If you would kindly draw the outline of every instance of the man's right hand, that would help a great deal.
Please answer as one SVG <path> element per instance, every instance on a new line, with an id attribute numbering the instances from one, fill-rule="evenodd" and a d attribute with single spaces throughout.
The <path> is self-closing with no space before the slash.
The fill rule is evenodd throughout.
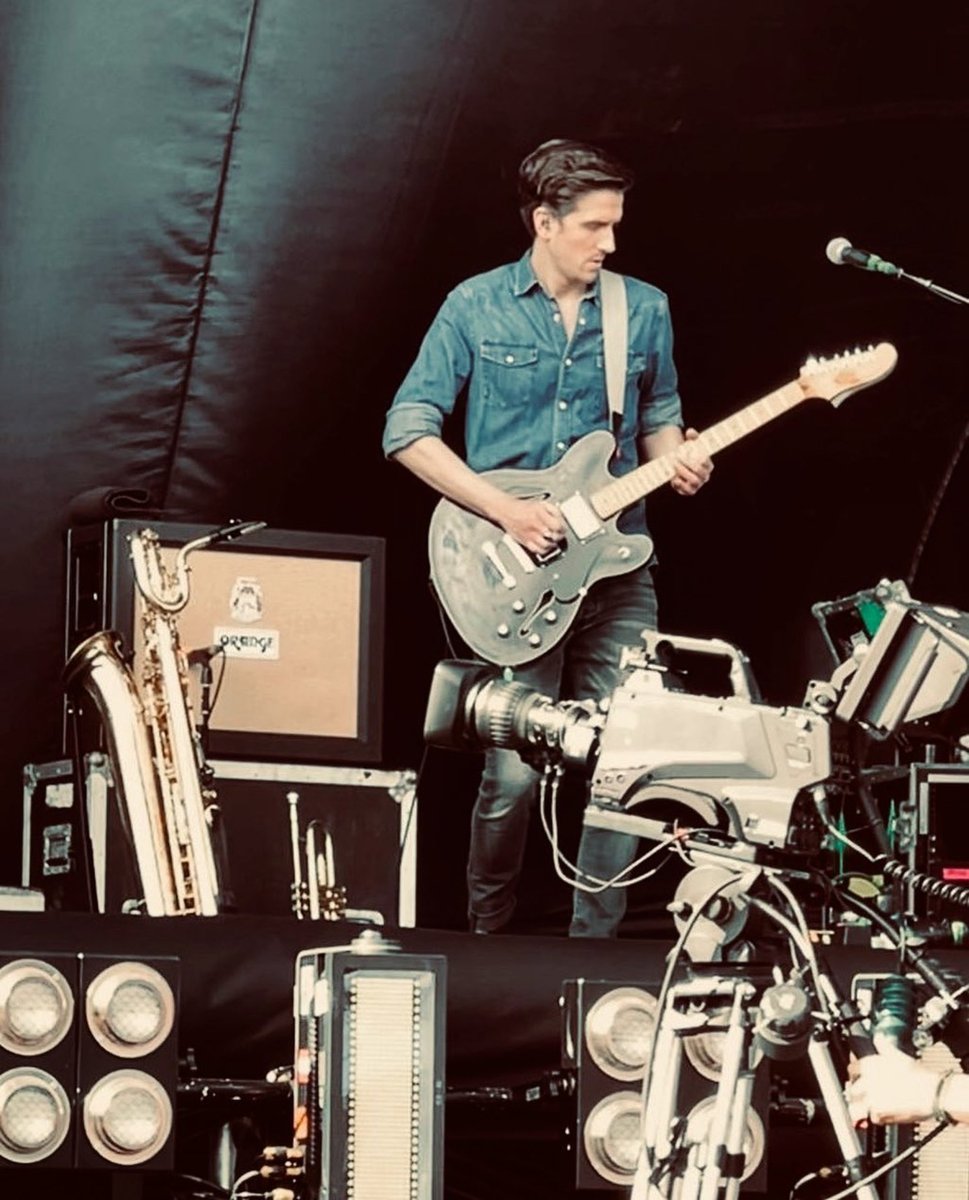
<path id="1" fill-rule="evenodd" d="M 565 525 L 558 507 L 548 500 L 536 498 L 522 498 L 508 495 L 507 501 L 495 515 L 498 522 L 507 533 L 529 551 L 537 555 L 548 554 L 565 534 Z"/>

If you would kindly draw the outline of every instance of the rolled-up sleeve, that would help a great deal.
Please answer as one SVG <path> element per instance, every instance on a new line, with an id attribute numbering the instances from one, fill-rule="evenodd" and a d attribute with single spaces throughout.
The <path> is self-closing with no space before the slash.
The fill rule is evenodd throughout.
<path id="1" fill-rule="evenodd" d="M 468 379 L 472 368 L 472 354 L 462 314 L 462 299 L 456 290 L 447 298 L 426 334 L 414 363 L 397 392 L 386 416 L 382 444 L 384 455 L 390 457 L 424 436 L 440 436 L 444 420 L 453 410 L 458 396 Z"/>
<path id="2" fill-rule="evenodd" d="M 650 336 L 649 370 L 644 374 L 640 396 L 639 422 L 641 434 L 650 434 L 668 426 L 683 426 L 677 374 L 673 356 L 673 334 L 668 299 L 660 292 L 652 316 Z"/>

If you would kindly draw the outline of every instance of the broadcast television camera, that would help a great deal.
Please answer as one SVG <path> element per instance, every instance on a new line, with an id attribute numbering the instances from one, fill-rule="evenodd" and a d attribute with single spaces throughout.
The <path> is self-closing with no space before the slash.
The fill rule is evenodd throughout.
<path id="1" fill-rule="evenodd" d="M 825 786 L 832 772 L 832 729 L 854 723 L 875 740 L 887 738 L 906 722 L 919 721 L 957 705 L 969 676 L 969 618 L 962 612 L 912 601 L 903 582 L 882 581 L 876 587 L 813 609 L 837 664 L 830 680 L 809 683 L 803 707 L 774 707 L 762 703 L 746 657 L 730 643 L 643 631 L 642 644 L 622 650 L 621 681 L 611 695 L 600 700 L 553 700 L 481 663 L 446 659 L 435 668 L 423 731 L 428 744 L 454 749 L 511 748 L 539 769 L 548 766 L 585 772 L 591 783 L 585 823 L 627 829 L 626 814 L 633 808 L 645 814 L 654 800 L 675 801 L 742 849 L 815 853 L 824 825 Z"/>

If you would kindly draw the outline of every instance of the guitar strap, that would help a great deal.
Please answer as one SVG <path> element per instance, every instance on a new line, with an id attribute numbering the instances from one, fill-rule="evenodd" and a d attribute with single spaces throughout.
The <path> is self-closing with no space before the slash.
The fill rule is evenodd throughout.
<path id="1" fill-rule="evenodd" d="M 606 391 L 611 427 L 616 438 L 618 455 L 618 435 L 623 412 L 627 366 L 628 334 L 628 305 L 624 278 L 619 274 L 602 268 L 600 272 L 600 294 L 602 310 L 603 351 Z"/>

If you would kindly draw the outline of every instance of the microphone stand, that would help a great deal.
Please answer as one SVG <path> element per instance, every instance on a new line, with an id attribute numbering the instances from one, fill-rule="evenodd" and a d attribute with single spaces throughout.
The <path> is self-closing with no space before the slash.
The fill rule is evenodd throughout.
<path id="1" fill-rule="evenodd" d="M 209 731 L 212 712 L 211 696 L 213 680 L 212 658 L 206 653 L 200 664 L 200 718 L 198 728 L 199 738 L 204 760 L 207 760 L 209 752 Z"/>
<path id="2" fill-rule="evenodd" d="M 940 286 L 930 280 L 912 275 L 899 268 L 896 277 L 919 285 L 936 295 L 953 303 L 961 305 L 969 305 L 969 298 L 949 289 Z"/>

